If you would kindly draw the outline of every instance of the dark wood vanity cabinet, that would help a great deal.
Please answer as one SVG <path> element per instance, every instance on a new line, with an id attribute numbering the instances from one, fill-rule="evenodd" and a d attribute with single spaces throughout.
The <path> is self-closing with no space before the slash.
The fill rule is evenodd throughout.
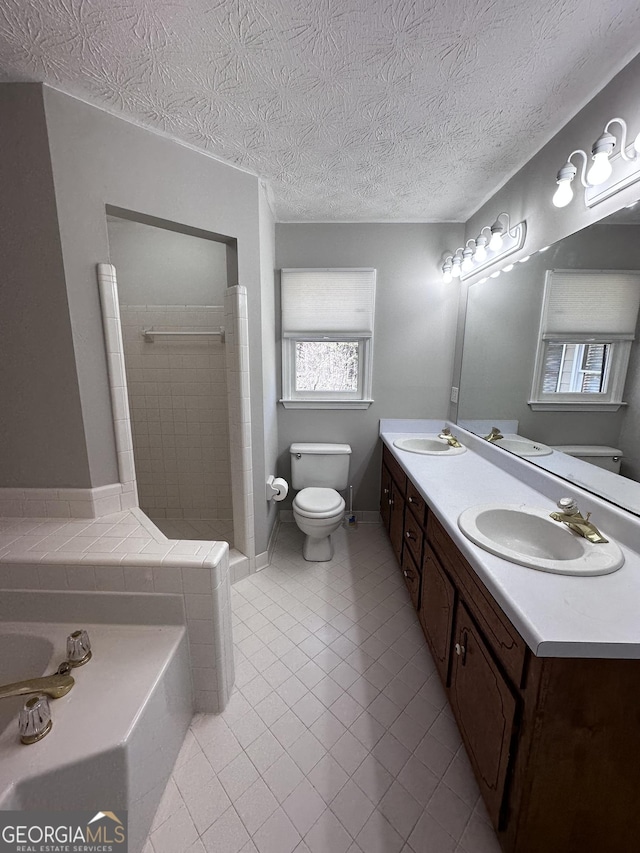
<path id="1" fill-rule="evenodd" d="M 489 814 L 504 853 L 631 853 L 640 847 L 640 660 L 541 658 L 535 656 L 386 447 L 384 449 L 381 509 L 388 494 L 396 502 L 381 512 L 440 677 L 444 686 Z"/>

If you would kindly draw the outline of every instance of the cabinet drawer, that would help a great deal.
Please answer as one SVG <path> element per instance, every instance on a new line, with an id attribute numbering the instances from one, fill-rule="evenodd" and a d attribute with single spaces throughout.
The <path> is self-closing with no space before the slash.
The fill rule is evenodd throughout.
<path id="1" fill-rule="evenodd" d="M 422 527 L 417 521 L 412 513 L 408 511 L 405 512 L 403 534 L 404 550 L 410 552 L 415 563 L 421 567 L 422 555 L 422 550 L 424 534 Z"/>
<path id="2" fill-rule="evenodd" d="M 408 478 L 406 489 L 406 502 L 419 525 L 424 527 L 426 520 L 426 502 L 412 482 Z"/>
<path id="3" fill-rule="evenodd" d="M 526 643 L 499 607 L 471 567 L 459 552 L 458 548 L 431 512 L 428 517 L 427 530 L 428 539 L 434 551 L 460 591 L 470 612 L 484 633 L 494 653 L 516 686 L 522 687 L 526 659 L 528 652 Z"/>
<path id="4" fill-rule="evenodd" d="M 383 462 L 387 467 L 393 479 L 396 483 L 402 496 L 404 497 L 406 488 L 407 478 L 402 468 L 396 460 L 390 450 L 385 446 L 383 446 Z"/>
<path id="5" fill-rule="evenodd" d="M 401 567 L 414 607 L 418 609 L 420 605 L 420 597 L 421 575 L 416 564 L 411 556 L 409 551 L 405 548 L 403 552 Z"/>

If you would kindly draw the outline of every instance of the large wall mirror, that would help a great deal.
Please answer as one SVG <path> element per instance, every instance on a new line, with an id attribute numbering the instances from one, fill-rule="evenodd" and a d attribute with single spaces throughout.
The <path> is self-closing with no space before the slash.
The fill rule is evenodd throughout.
<path id="1" fill-rule="evenodd" d="M 640 210 L 629 207 L 562 240 L 505 273 L 468 287 L 457 422 L 481 434 L 496 421 L 517 421 L 517 434 L 544 446 L 546 455 L 524 457 L 640 516 L 640 329 L 637 319 L 640 282 Z M 606 447 L 621 450 L 619 473 L 615 474 L 553 448 L 573 445 Z M 571 319 L 555 324 L 550 322 L 549 292 L 555 277 L 555 300 Z M 617 370 L 621 405 L 611 401 Z M 557 290 L 560 281 L 570 281 L 569 289 Z M 563 324 L 571 328 L 566 334 L 559 334 Z M 570 404 L 585 401 L 585 406 Z"/>

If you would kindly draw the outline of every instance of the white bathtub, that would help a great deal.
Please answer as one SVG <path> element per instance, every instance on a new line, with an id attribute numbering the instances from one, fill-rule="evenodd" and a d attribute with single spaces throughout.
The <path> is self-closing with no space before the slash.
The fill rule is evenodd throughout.
<path id="1" fill-rule="evenodd" d="M 192 716 L 193 709 L 188 647 L 184 624 L 164 624 L 166 612 L 169 596 L 131 596 L 105 593 L 87 594 L 86 616 L 117 614 L 137 611 L 130 598 L 140 599 L 148 610 L 162 600 L 151 620 L 161 624 L 114 624 L 75 619 L 71 622 L 7 621 L 8 603 L 5 596 L 25 594 L 4 592 L 0 616 L 0 684 L 53 673 L 66 656 L 66 636 L 77 628 L 86 628 L 92 641 L 93 659 L 72 673 L 77 683 L 67 695 L 51 702 L 53 729 L 41 742 L 27 746 L 20 743 L 16 717 L 26 698 L 0 700 L 0 810 L 128 810 L 130 853 L 140 853 L 156 810 Z M 41 603 L 37 615 L 65 610 L 58 593 L 34 593 Z M 82 594 L 77 594 L 74 605 L 82 605 Z M 140 622 L 144 619 L 143 611 L 137 606 Z"/>

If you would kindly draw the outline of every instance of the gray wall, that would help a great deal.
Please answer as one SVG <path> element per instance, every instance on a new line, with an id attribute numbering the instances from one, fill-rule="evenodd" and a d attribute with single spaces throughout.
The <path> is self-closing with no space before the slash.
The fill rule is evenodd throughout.
<path id="1" fill-rule="evenodd" d="M 278 448 L 278 389 L 277 382 L 278 370 L 276 334 L 275 283 L 275 219 L 267 197 L 265 188 L 261 186 L 259 200 L 260 260 L 261 313 L 262 317 L 262 382 L 261 387 L 263 404 L 265 471 L 266 475 L 275 474 L 277 470 Z M 266 528 L 271 531 L 277 518 L 279 504 L 273 501 L 267 502 L 264 490 L 257 495 L 257 501 L 262 500 L 267 509 Z"/>
<path id="2" fill-rule="evenodd" d="M 443 251 L 457 246 L 462 238 L 462 226 L 454 224 L 280 224 L 276 226 L 276 267 L 376 267 L 377 275 L 373 377 L 373 403 L 368 410 L 307 410 L 279 408 L 279 474 L 290 478 L 288 447 L 294 441 L 348 442 L 352 448 L 350 480 L 354 487 L 354 509 L 359 510 L 377 510 L 379 503 L 380 450 L 378 438 L 379 418 L 446 418 L 450 390 L 459 288 L 442 283 L 440 269 Z"/>
<path id="3" fill-rule="evenodd" d="M 259 217 L 259 179 L 51 89 L 31 84 L 8 84 L 2 87 L 2 108 L 3 227 L 12 239 L 3 241 L 4 269 L 11 279 L 11 288 L 2 288 L 8 334 L 3 337 L 4 364 L 13 366 L 2 377 L 3 407 L 11 414 L 4 426 L 2 486 L 95 487 L 118 481 L 115 446 L 95 264 L 110 260 L 105 209 L 107 205 L 237 239 L 239 283 L 248 287 L 251 379 L 253 389 L 262 389 L 262 331 L 261 296 L 271 270 L 263 278 L 262 264 L 273 252 L 273 236 L 265 225 L 264 238 L 271 247 L 261 256 Z M 273 519 L 268 514 L 264 494 L 265 470 L 263 393 L 252 394 L 254 504 L 257 551 L 265 550 Z"/>
<path id="4" fill-rule="evenodd" d="M 146 224 L 109 216 L 107 220 L 110 260 L 116 267 L 120 304 L 139 305 L 223 305 L 227 273 L 226 244 Z"/>
<path id="5" fill-rule="evenodd" d="M 89 484 L 89 468 L 58 228 L 53 180 L 49 159 L 47 133 L 41 87 L 35 84 L 0 85 L 0 184 L 2 191 L 0 210 L 0 268 L 2 272 L 0 289 L 0 487 L 81 487 Z"/>
<path id="6" fill-rule="evenodd" d="M 465 239 L 475 238 L 483 226 L 490 225 L 503 210 L 509 213 L 514 224 L 524 219 L 527 223 L 527 235 L 524 247 L 511 257 L 517 259 L 553 243 L 637 200 L 638 188 L 633 186 L 621 191 L 618 195 L 589 209 L 585 206 L 582 193 L 575 180 L 574 198 L 568 207 L 560 209 L 554 207 L 551 200 L 556 187 L 556 173 L 575 148 L 589 149 L 609 119 L 619 115 L 628 121 L 630 140 L 640 131 L 640 119 L 637 108 L 640 79 L 640 55 L 633 60 L 554 136 L 546 146 L 498 190 L 467 222 Z M 461 364 L 462 339 L 459 334 L 454 365 L 454 383 L 458 383 Z M 465 300 L 461 300 L 460 329 L 463 325 Z M 485 275 L 480 273 L 469 279 L 468 284 L 477 281 Z M 450 412 L 452 418 L 457 417 L 457 408 L 452 404 Z"/>
<path id="7" fill-rule="evenodd" d="M 520 421 L 519 433 L 542 442 L 553 444 L 602 444 L 618 447 L 621 427 L 626 414 L 624 408 L 608 413 L 584 412 L 533 412 L 526 403 L 530 396 L 543 296 L 546 269 L 640 269 L 639 226 L 596 224 L 557 243 L 544 253 L 535 255 L 525 264 L 517 264 L 512 272 L 469 287 L 458 413 L 461 419 L 516 419 Z"/>

